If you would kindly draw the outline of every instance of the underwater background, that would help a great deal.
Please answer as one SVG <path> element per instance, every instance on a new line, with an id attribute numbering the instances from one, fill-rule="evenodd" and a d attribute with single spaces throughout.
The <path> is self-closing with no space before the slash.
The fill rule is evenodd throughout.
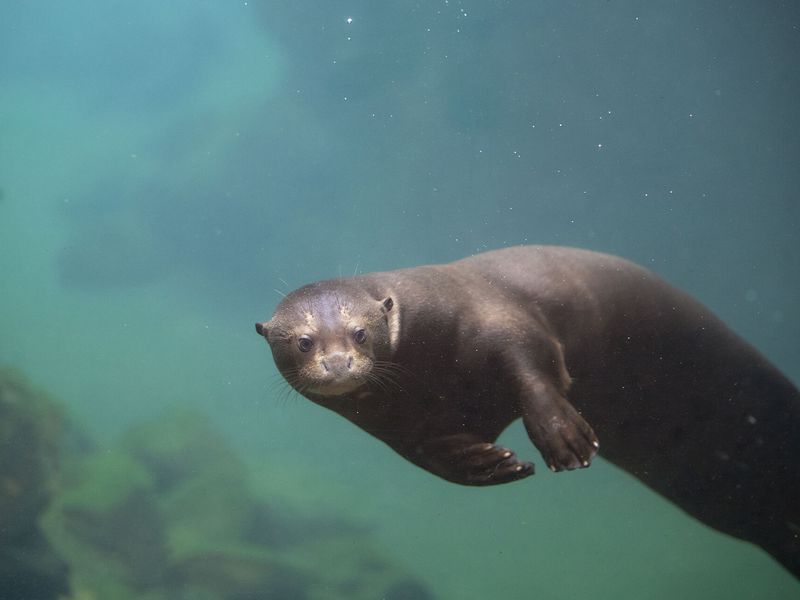
<path id="1" fill-rule="evenodd" d="M 136 480 L 148 491 L 172 483 L 142 469 L 146 445 L 194 431 L 191 472 L 230 454 L 254 495 L 294 516 L 292 539 L 309 539 L 331 529 L 348 532 L 332 555 L 374 553 L 401 577 L 379 593 L 342 584 L 336 593 L 274 587 L 260 597 L 343 597 L 473 599 L 798 598 L 800 584 L 759 548 L 712 531 L 610 464 L 598 459 L 588 470 L 554 475 L 545 469 L 518 422 L 501 439 L 539 467 L 535 477 L 513 485 L 472 489 L 448 483 L 420 470 L 345 420 L 287 392 L 253 323 L 268 318 L 283 293 L 317 279 L 452 260 L 484 250 L 524 243 L 571 245 L 618 254 L 643 264 L 703 301 L 794 380 L 800 382 L 800 200 L 800 126 L 800 6 L 796 2 L 488 1 L 251 0 L 238 2 L 45 0 L 1 3 L 0 22 L 0 365 L 15 369 L 6 390 L 31 386 L 46 392 L 92 457 L 77 470 L 107 476 L 98 486 L 110 494 Z M 123 584 L 96 581 L 76 563 L 70 565 L 74 598 L 171 597 L 143 566 Z M 66 522 L 96 542 L 103 530 L 83 512 L 65 510 L 44 529 L 56 551 L 73 560 L 61 526 Z M 218 518 L 222 524 L 204 543 L 217 554 L 234 543 L 219 533 L 242 507 L 224 497 L 199 519 Z M 332 556 L 305 542 L 293 544 L 293 563 L 324 572 Z M 207 496 L 208 487 L 171 496 L 158 510 L 179 516 Z M 187 598 L 228 598 L 209 583 L 201 594 L 182 589 Z M 48 506 L 67 508 L 75 497 L 59 500 L 60 478 Z M 206 484 L 217 490 L 230 486 L 224 474 Z M 286 554 L 269 538 L 270 557 Z"/>

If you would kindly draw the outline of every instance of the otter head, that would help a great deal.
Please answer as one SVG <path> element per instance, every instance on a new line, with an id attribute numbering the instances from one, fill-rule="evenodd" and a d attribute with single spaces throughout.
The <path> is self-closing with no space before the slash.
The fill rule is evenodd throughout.
<path id="1" fill-rule="evenodd" d="M 303 287 L 284 298 L 269 321 L 256 324 L 256 331 L 266 339 L 271 348 L 276 365 L 289 384 L 302 394 L 325 397 L 336 397 L 350 394 L 377 378 L 373 372 L 376 362 L 389 358 L 397 329 L 396 310 L 392 312 L 394 304 L 391 296 L 378 300 L 364 293 L 349 293 L 325 281 Z"/>

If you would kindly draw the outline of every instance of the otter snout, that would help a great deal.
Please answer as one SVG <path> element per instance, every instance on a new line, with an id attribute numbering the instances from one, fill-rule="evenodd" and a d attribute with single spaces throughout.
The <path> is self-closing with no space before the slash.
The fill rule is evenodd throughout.
<path id="1" fill-rule="evenodd" d="M 331 373 L 335 376 L 342 376 L 347 374 L 352 369 L 353 357 L 347 353 L 343 352 L 334 352 L 325 356 L 321 362 L 323 367 L 327 373 Z"/>

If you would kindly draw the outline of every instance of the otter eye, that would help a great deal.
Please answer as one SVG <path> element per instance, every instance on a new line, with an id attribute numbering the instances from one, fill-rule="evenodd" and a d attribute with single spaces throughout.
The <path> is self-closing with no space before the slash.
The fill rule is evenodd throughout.
<path id="1" fill-rule="evenodd" d="M 303 335 L 299 337 L 297 342 L 299 350 L 302 352 L 306 352 L 310 351 L 313 346 L 313 341 L 308 335 Z"/>
<path id="2" fill-rule="evenodd" d="M 355 331 L 354 336 L 355 341 L 359 344 L 363 344 L 366 340 L 367 335 L 364 329 L 359 329 Z"/>

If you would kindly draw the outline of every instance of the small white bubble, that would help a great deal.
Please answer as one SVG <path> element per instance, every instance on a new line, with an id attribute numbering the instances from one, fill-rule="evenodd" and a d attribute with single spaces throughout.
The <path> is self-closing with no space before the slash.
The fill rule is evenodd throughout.
<path id="1" fill-rule="evenodd" d="M 346 18 L 346 22 L 348 25 L 353 23 L 353 18 L 352 17 L 348 17 Z"/>

